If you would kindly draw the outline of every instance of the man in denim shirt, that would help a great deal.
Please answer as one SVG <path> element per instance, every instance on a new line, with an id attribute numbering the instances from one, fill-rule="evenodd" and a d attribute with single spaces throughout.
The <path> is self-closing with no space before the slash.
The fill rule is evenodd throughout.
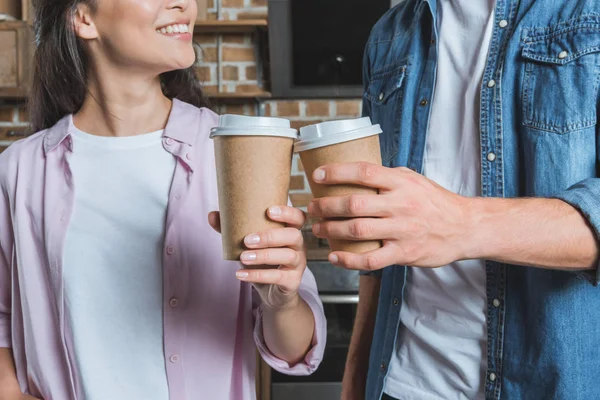
<path id="1" fill-rule="evenodd" d="M 331 253 L 330 261 L 338 266 L 370 272 L 361 278 L 361 297 L 344 385 L 344 398 L 378 400 L 385 394 L 401 399 L 600 399 L 600 389 L 596 377 L 600 364 L 600 293 L 598 289 L 598 240 L 600 228 L 599 147 L 597 121 L 600 75 L 600 3 L 596 0 L 496 0 L 493 5 L 489 43 L 480 76 L 474 73 L 478 90 L 476 139 L 477 160 L 470 165 L 478 174 L 478 187 L 475 195 L 446 189 L 428 178 L 424 166 L 432 147 L 427 136 L 444 137 L 429 129 L 443 124 L 430 118 L 435 111 L 441 59 L 440 43 L 447 39 L 440 18 L 444 0 L 406 0 L 385 15 L 373 30 L 366 49 L 364 112 L 384 129 L 380 139 L 385 167 L 352 164 L 331 166 L 315 171 L 315 178 L 327 184 L 350 183 L 380 188 L 380 196 L 318 199 L 309 206 L 310 215 L 338 219 L 314 225 L 317 237 L 384 240 L 384 248 L 370 254 Z M 464 316 L 482 296 L 483 338 L 480 360 L 469 359 L 470 367 L 482 365 L 478 378 L 452 357 L 463 353 L 455 344 L 472 333 L 473 321 Z M 409 326 L 400 311 L 408 305 L 418 311 L 421 303 L 411 304 L 416 276 L 428 276 L 430 282 L 447 270 L 457 272 L 451 291 L 421 293 L 428 309 Z M 418 333 L 412 342 L 419 342 L 422 324 L 431 328 L 416 352 L 406 351 L 406 331 Z M 479 266 L 469 267 L 463 260 L 480 260 L 484 273 L 480 288 L 468 279 L 477 274 Z M 446 106 L 465 115 L 465 98 L 458 96 Z M 446 172 L 468 177 L 469 169 Z M 476 344 L 462 350 L 477 355 Z M 464 300 L 464 308 L 453 305 L 456 298 Z M 461 169 L 466 160 L 452 160 Z M 447 347 L 434 347 L 444 340 Z"/>

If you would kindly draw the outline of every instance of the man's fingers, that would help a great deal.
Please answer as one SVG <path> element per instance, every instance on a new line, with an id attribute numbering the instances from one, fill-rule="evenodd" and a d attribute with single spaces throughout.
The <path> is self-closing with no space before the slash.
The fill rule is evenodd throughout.
<path id="1" fill-rule="evenodd" d="M 303 239 L 301 231 L 295 228 L 280 228 L 278 229 L 274 229 L 257 234 L 251 234 L 245 238 L 244 243 L 249 249 L 262 249 L 267 248 L 288 247 L 297 250 L 303 250 Z"/>
<path id="2" fill-rule="evenodd" d="M 312 217 L 331 218 L 382 217 L 386 217 L 391 215 L 391 205 L 386 202 L 390 201 L 383 195 L 371 195 L 353 194 L 346 196 L 321 198 L 313 200 L 308 207 L 308 212 Z"/>
<path id="3" fill-rule="evenodd" d="M 220 217 L 220 213 L 216 211 L 214 211 L 209 213 L 208 218 L 209 225 L 216 231 L 220 233 L 221 231 Z"/>
<path id="4" fill-rule="evenodd" d="M 390 219 L 364 218 L 358 218 L 340 221 L 322 221 L 312 226 L 313 234 L 319 238 L 348 240 L 353 241 L 376 240 L 383 240 L 393 238 L 398 229 L 397 223 Z"/>
<path id="5" fill-rule="evenodd" d="M 398 170 L 384 167 L 374 164 L 360 162 L 358 163 L 332 164 L 321 167 L 314 171 L 313 176 L 313 180 L 320 184 L 350 184 L 364 186 L 379 189 L 391 189 L 396 186 L 396 181 L 399 179 Z"/>
<path id="6" fill-rule="evenodd" d="M 279 269 L 251 270 L 241 270 L 236 273 L 236 277 L 241 281 L 248 282 L 255 284 L 274 285 L 279 286 L 284 293 L 293 291 L 297 289 L 298 275 L 302 272 L 290 270 L 285 268 L 281 268 Z"/>
<path id="7" fill-rule="evenodd" d="M 387 244 L 380 249 L 362 254 L 357 254 L 346 252 L 334 252 L 329 255 L 329 261 L 334 265 L 347 269 L 353 270 L 372 271 L 379 270 L 388 266 L 395 264 L 395 259 L 397 258 L 399 249 L 394 244 L 386 243 Z"/>
<path id="8" fill-rule="evenodd" d="M 306 216 L 303 211 L 293 207 L 283 206 L 273 206 L 266 211 L 270 219 L 274 221 L 284 223 L 288 226 L 293 228 L 300 229 L 303 227 L 306 220 Z"/>

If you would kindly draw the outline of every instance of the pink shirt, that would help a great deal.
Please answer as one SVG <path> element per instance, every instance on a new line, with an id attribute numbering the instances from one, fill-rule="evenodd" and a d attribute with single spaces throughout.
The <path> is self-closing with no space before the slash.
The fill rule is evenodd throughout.
<path id="1" fill-rule="evenodd" d="M 268 365 L 283 373 L 293 375 L 307 375 L 316 370 L 323 356 L 326 337 L 326 322 L 313 275 L 307 269 L 299 291 L 314 313 L 316 325 L 312 348 L 302 363 L 292 366 L 274 356 L 267 347 L 262 336 L 262 312 L 250 285 L 238 281 L 234 275 L 240 264 L 222 260 L 221 237 L 208 226 L 207 213 L 218 209 L 217 191 L 213 147 L 208 131 L 218 123 L 217 115 L 207 109 L 199 109 L 175 99 L 163 140 L 165 149 L 177 158 L 167 213 L 163 266 L 164 270 L 164 356 L 171 400 L 243 400 L 255 398 L 256 347 Z M 68 162 L 72 147 L 70 117 L 65 117 L 53 127 L 15 143 L 0 155 L 0 346 L 13 349 L 19 382 L 23 392 L 48 400 L 83 399 L 75 366 L 70 328 L 66 323 L 62 273 L 64 242 L 74 202 L 74 190 Z"/>

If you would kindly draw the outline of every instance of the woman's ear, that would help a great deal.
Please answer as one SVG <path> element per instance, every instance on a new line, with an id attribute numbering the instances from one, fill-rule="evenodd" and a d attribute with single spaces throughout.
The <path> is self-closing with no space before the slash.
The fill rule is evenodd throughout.
<path id="1" fill-rule="evenodd" d="M 75 11 L 72 16 L 73 20 L 72 21 L 75 33 L 80 38 L 85 40 L 89 40 L 98 38 L 98 31 L 93 21 L 90 7 L 88 5 L 80 3 L 77 6 Z"/>

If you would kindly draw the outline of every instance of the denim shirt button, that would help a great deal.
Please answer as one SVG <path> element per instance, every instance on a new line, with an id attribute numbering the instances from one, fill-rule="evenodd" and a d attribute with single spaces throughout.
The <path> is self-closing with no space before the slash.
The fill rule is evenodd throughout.
<path id="1" fill-rule="evenodd" d="M 568 53 L 567 51 L 563 51 L 559 53 L 558 58 L 560 59 L 564 59 L 568 57 Z"/>
<path id="2" fill-rule="evenodd" d="M 500 303 L 501 304 L 499 299 L 494 299 L 492 303 L 495 308 L 496 308 L 500 307 Z"/>
<path id="3" fill-rule="evenodd" d="M 383 100 L 385 95 L 384 95 L 383 91 L 382 94 L 381 92 L 378 98 L 380 102 L 381 101 Z"/>
<path id="4" fill-rule="evenodd" d="M 508 21 L 506 20 L 501 20 L 499 23 L 499 27 L 502 28 L 504 28 L 508 26 Z"/>
<path id="5" fill-rule="evenodd" d="M 492 79 L 493 80 L 490 80 L 487 84 L 488 88 L 492 88 L 496 86 L 496 81 Z"/>
<path id="6" fill-rule="evenodd" d="M 393 304 L 394 306 L 398 306 L 399 304 L 399 300 L 398 298 L 394 298 L 393 300 Z"/>
<path id="7" fill-rule="evenodd" d="M 493 373 L 490 373 L 489 378 L 491 382 L 495 382 L 497 377 L 495 373 L 491 372 Z"/>
<path id="8" fill-rule="evenodd" d="M 384 371 L 385 369 L 385 363 L 382 362 L 380 366 L 381 370 Z"/>
<path id="9" fill-rule="evenodd" d="M 496 156 L 495 153 L 491 152 L 487 155 L 487 157 L 488 161 L 492 162 L 496 160 Z"/>

